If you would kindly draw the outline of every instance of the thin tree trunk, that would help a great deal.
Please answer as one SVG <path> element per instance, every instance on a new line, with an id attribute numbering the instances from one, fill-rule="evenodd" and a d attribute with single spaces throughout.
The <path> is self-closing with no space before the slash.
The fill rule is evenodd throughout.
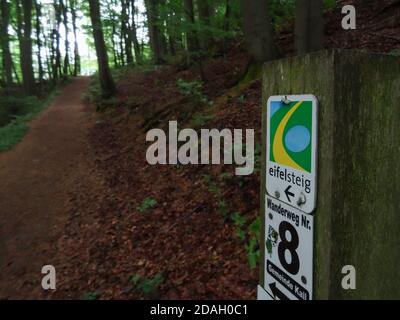
<path id="1" fill-rule="evenodd" d="M 10 20 L 10 4 L 5 0 L 1 0 L 1 38 L 2 58 L 2 62 L 5 82 L 7 87 L 12 86 L 13 82 L 12 71 L 12 67 L 13 63 L 10 48 L 10 39 L 8 31 Z"/>
<path id="2" fill-rule="evenodd" d="M 173 22 L 172 22 L 174 17 L 173 13 L 170 13 L 168 16 L 166 23 L 168 38 L 169 49 L 172 56 L 176 55 L 176 43 L 175 34 L 172 24 L 173 26 Z"/>
<path id="3" fill-rule="evenodd" d="M 100 7 L 99 0 L 89 0 L 90 16 L 92 24 L 94 40 L 98 62 L 99 75 L 102 92 L 102 96 L 105 98 L 109 98 L 115 95 L 116 91 L 115 84 L 110 71 L 107 50 L 105 43 L 104 36 L 100 14 Z"/>
<path id="4" fill-rule="evenodd" d="M 313 0 L 297 0 L 296 5 L 296 13 L 295 36 L 295 43 L 297 54 L 305 54 L 312 51 L 323 49 L 324 45 L 324 30 L 323 7 L 323 1 Z"/>
<path id="5" fill-rule="evenodd" d="M 74 37 L 74 67 L 73 74 L 75 77 L 79 75 L 81 71 L 81 60 L 79 50 L 77 35 L 77 27 L 76 22 L 77 18 L 76 9 L 76 1 L 74 0 L 70 0 L 70 4 L 72 20 L 72 24 Z"/>
<path id="6" fill-rule="evenodd" d="M 231 0 L 226 0 L 225 18 L 224 23 L 224 30 L 225 32 L 229 32 L 230 30 L 230 22 L 232 14 L 232 11 Z"/>
<path id="7" fill-rule="evenodd" d="M 69 37 L 68 15 L 68 8 L 64 0 L 60 0 L 61 12 L 62 12 L 64 28 L 65 28 L 65 33 L 64 37 L 65 37 L 64 41 L 65 53 L 63 67 L 63 77 L 68 79 L 70 61 L 69 63 L 70 46 L 68 37 Z"/>
<path id="8" fill-rule="evenodd" d="M 12 68 L 16 81 L 17 84 L 20 84 L 21 83 L 18 73 L 17 69 L 14 62 L 12 62 Z"/>
<path id="9" fill-rule="evenodd" d="M 210 4 L 209 0 L 198 0 L 198 6 L 199 18 L 204 30 L 204 31 L 199 35 L 201 48 L 204 52 L 204 50 L 208 50 L 212 43 L 212 36 L 209 30 L 207 30 L 211 25 L 211 20 L 210 20 L 212 13 L 211 5 Z"/>
<path id="10" fill-rule="evenodd" d="M 53 59 L 51 55 L 51 52 L 49 54 L 49 50 L 46 48 L 49 48 L 48 38 L 45 33 L 43 33 L 44 41 L 45 52 L 46 58 L 45 62 L 46 64 L 48 78 L 51 83 L 53 80 L 52 75 L 53 77 L 52 68 L 52 63 Z M 51 50 L 51 48 L 49 49 Z"/>
<path id="11" fill-rule="evenodd" d="M 50 64 L 51 68 L 50 68 L 49 72 L 51 72 L 51 78 L 54 83 L 56 83 L 58 78 L 57 76 L 56 61 L 56 46 L 55 48 L 56 35 L 57 31 L 53 28 L 51 31 L 50 40 Z"/>
<path id="12" fill-rule="evenodd" d="M 54 2 L 55 11 L 56 15 L 56 19 L 55 40 L 55 64 L 53 72 L 54 72 L 53 77 L 53 79 L 57 81 L 62 75 L 61 61 L 60 42 L 60 35 L 61 15 L 62 17 L 61 9 L 60 5 L 56 2 L 58 1 L 56 0 Z"/>
<path id="13" fill-rule="evenodd" d="M 38 51 L 37 56 L 38 63 L 39 83 L 40 87 L 41 87 L 43 83 L 44 73 L 42 59 L 42 54 L 41 56 L 42 50 L 41 29 L 41 15 L 42 17 L 41 8 L 41 4 L 36 0 L 35 1 L 36 21 L 36 38 Z"/>
<path id="14" fill-rule="evenodd" d="M 199 45 L 196 31 L 195 30 L 195 22 L 194 7 L 193 0 L 183 0 L 184 2 L 184 9 L 186 20 L 189 26 L 189 30 L 186 32 L 187 42 L 188 51 L 192 53 L 198 51 L 199 49 Z"/>
<path id="15" fill-rule="evenodd" d="M 26 0 L 22 1 L 22 14 L 20 7 L 20 0 L 17 0 L 18 16 L 18 26 L 20 37 L 20 44 L 21 68 L 23 76 L 23 85 L 24 91 L 26 95 L 36 95 L 36 85 L 34 75 L 32 53 L 32 41 L 31 37 L 32 29 L 32 18 L 33 0 Z"/>
<path id="16" fill-rule="evenodd" d="M 135 0 L 131 0 L 131 7 L 132 23 L 131 30 L 132 34 L 132 38 L 134 47 L 135 59 L 137 64 L 141 64 L 142 62 L 142 58 L 141 54 L 140 45 L 138 41 L 137 33 L 136 18 L 136 11 Z"/>
<path id="17" fill-rule="evenodd" d="M 117 67 L 119 67 L 118 54 L 116 47 L 116 42 L 115 40 L 117 36 L 115 24 L 112 24 L 112 32 L 111 39 L 114 62 L 114 66 Z M 113 13 L 112 18 L 114 22 L 115 17 Z"/>
<path id="18" fill-rule="evenodd" d="M 159 16 L 158 11 L 157 0 L 145 0 L 147 14 L 149 31 L 151 48 L 153 53 L 153 59 L 155 64 L 162 64 L 165 62 L 163 58 L 162 42 L 160 29 L 159 26 Z"/>
<path id="19" fill-rule="evenodd" d="M 130 10 L 129 9 L 129 4 L 128 0 L 121 0 L 121 32 L 125 47 L 124 46 L 125 51 L 126 59 L 128 65 L 132 65 L 133 63 L 132 46 L 132 33 L 130 32 L 129 15 Z"/>

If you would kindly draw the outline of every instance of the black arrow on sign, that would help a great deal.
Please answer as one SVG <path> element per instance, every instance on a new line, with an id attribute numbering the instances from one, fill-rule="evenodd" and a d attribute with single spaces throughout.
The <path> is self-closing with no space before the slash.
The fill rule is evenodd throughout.
<path id="1" fill-rule="evenodd" d="M 289 197 L 294 197 L 295 195 L 294 193 L 290 192 L 292 186 L 289 185 L 286 189 L 285 192 L 285 194 L 289 202 L 291 203 L 291 198 Z"/>
<path id="2" fill-rule="evenodd" d="M 276 283 L 271 283 L 273 284 L 269 284 L 270 290 L 271 288 L 272 293 L 274 296 L 274 298 L 278 298 L 280 300 L 289 300 L 289 298 L 282 293 L 276 286 Z"/>

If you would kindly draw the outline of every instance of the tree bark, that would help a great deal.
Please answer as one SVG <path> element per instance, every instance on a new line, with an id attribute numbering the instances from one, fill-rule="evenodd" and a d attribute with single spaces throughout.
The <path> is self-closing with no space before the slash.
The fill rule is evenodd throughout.
<path id="1" fill-rule="evenodd" d="M 296 5 L 296 13 L 295 36 L 295 46 L 298 54 L 305 54 L 309 52 L 320 50 L 324 48 L 324 29 L 323 6 L 323 0 L 297 0 Z"/>
<path id="2" fill-rule="evenodd" d="M 92 24 L 93 33 L 96 51 L 98 63 L 99 75 L 103 98 L 109 98 L 115 95 L 116 89 L 114 81 L 110 71 L 107 50 L 105 43 L 101 20 L 100 15 L 100 7 L 99 0 L 89 0 L 90 16 Z"/>
<path id="3" fill-rule="evenodd" d="M 68 36 L 69 36 L 68 15 L 68 8 L 64 0 L 60 0 L 61 12 L 62 12 L 64 28 L 65 29 L 65 33 L 64 37 L 65 37 L 64 41 L 65 53 L 63 67 L 63 79 L 68 78 L 69 73 L 70 61 L 69 62 L 70 56 L 69 58 L 70 52 L 70 46 Z"/>
<path id="4" fill-rule="evenodd" d="M 31 37 L 32 29 L 32 18 L 33 0 L 26 0 L 22 1 L 22 13 L 20 6 L 20 0 L 17 0 L 17 14 L 19 34 L 20 46 L 20 55 L 21 69 L 23 77 L 23 85 L 24 91 L 26 95 L 36 95 L 36 85 L 34 75 L 32 53 L 32 41 Z"/>
<path id="5" fill-rule="evenodd" d="M 241 0 L 241 8 L 243 17 L 243 29 L 248 51 L 252 60 L 258 63 L 260 63 L 273 60 L 279 57 L 278 50 L 274 42 L 273 35 L 273 30 L 270 17 L 268 13 L 268 0 L 254 0 L 250 6 L 247 0 Z"/>
<path id="6" fill-rule="evenodd" d="M 230 30 L 230 24 L 231 26 L 230 19 L 231 21 L 232 11 L 231 0 L 226 0 L 225 18 L 224 23 L 224 30 L 225 32 L 229 32 Z"/>
<path id="7" fill-rule="evenodd" d="M 150 40 L 150 44 L 153 54 L 153 59 L 155 64 L 162 64 L 165 62 L 163 57 L 162 42 L 160 29 L 159 24 L 159 18 L 157 0 L 145 0 L 147 14 Z"/>
<path id="8" fill-rule="evenodd" d="M 12 86 L 13 82 L 12 70 L 13 64 L 10 48 L 10 37 L 8 31 L 9 26 L 10 22 L 10 4 L 5 0 L 1 0 L 1 38 L 2 60 L 2 64 L 3 66 L 5 83 L 7 87 Z"/>
<path id="9" fill-rule="evenodd" d="M 77 18 L 76 9 L 76 1 L 74 0 L 70 0 L 70 6 L 71 10 L 72 22 L 74 38 L 74 67 L 73 74 L 75 77 L 79 75 L 81 71 L 81 61 L 77 37 L 77 27 L 76 22 Z"/>
<path id="10" fill-rule="evenodd" d="M 132 34 L 132 38 L 134 47 L 135 59 L 137 64 L 141 64 L 142 63 L 142 59 L 140 46 L 137 35 L 136 16 L 136 11 L 135 0 L 131 0 L 131 7 L 132 23 L 131 30 Z"/>
<path id="11" fill-rule="evenodd" d="M 53 29 L 55 44 L 55 49 L 53 46 L 55 53 L 55 63 L 53 67 L 53 77 L 54 81 L 58 81 L 62 75 L 61 61 L 60 42 L 60 26 L 62 21 L 61 17 L 62 15 L 61 11 L 61 7 L 58 2 L 57 0 L 54 0 L 54 6 L 56 18 L 56 26 L 54 30 Z"/>
<path id="12" fill-rule="evenodd" d="M 184 9 L 186 20 L 189 26 L 189 28 L 186 33 L 188 51 L 191 52 L 195 52 L 199 50 L 199 44 L 197 36 L 197 33 L 195 29 L 195 22 L 194 7 L 193 0 L 183 0 Z"/>
<path id="13" fill-rule="evenodd" d="M 132 35 L 130 31 L 129 16 L 129 4 L 128 0 L 121 0 L 121 33 L 124 44 L 126 59 L 128 65 L 132 65 L 133 63 L 132 46 Z"/>
<path id="14" fill-rule="evenodd" d="M 44 77 L 44 73 L 42 60 L 41 51 L 42 53 L 41 27 L 41 18 L 42 14 L 41 9 L 41 4 L 36 0 L 35 1 L 36 21 L 36 37 L 38 53 L 37 54 L 38 66 L 39 80 L 40 88 L 42 85 Z"/>
<path id="15" fill-rule="evenodd" d="M 209 0 L 198 0 L 198 6 L 199 18 L 203 28 L 199 37 L 200 39 L 200 45 L 202 50 L 206 50 L 211 46 L 212 42 L 212 35 L 208 28 L 210 28 L 211 24 L 212 7 L 211 6 Z"/>

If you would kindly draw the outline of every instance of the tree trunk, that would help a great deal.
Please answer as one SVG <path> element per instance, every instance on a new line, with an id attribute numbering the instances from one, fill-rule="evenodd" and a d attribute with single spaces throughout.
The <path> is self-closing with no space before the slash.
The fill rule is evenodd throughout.
<path id="1" fill-rule="evenodd" d="M 199 35 L 201 48 L 204 52 L 204 50 L 208 50 L 212 43 L 212 35 L 208 29 L 211 25 L 211 23 L 210 19 L 212 14 L 212 10 L 211 6 L 209 2 L 211 0 L 198 0 L 198 6 L 199 18 L 201 23 L 203 27 L 203 31 L 201 31 L 200 36 Z"/>
<path id="2" fill-rule="evenodd" d="M 52 75 L 53 77 L 52 70 L 53 57 L 52 54 L 52 48 L 51 43 L 49 46 L 49 40 L 45 33 L 43 33 L 44 42 L 44 46 L 45 48 L 49 48 L 49 50 L 45 50 L 45 53 L 46 57 L 45 62 L 47 70 L 47 73 L 49 81 L 53 82 Z"/>
<path id="3" fill-rule="evenodd" d="M 174 30 L 172 26 L 172 21 L 174 17 L 173 13 L 169 13 L 166 22 L 166 29 L 168 37 L 168 40 L 169 50 L 172 56 L 176 55 L 176 43 L 175 34 Z"/>
<path id="4" fill-rule="evenodd" d="M 194 9 L 193 0 L 183 0 L 184 2 L 184 10 L 187 23 L 189 27 L 188 31 L 186 32 L 187 42 L 188 51 L 193 53 L 199 50 L 199 45 L 197 35 L 195 28 L 195 20 Z"/>
<path id="5" fill-rule="evenodd" d="M 109 66 L 107 50 L 105 43 L 104 36 L 100 14 L 100 7 L 99 0 L 89 0 L 90 14 L 91 21 L 92 23 L 93 33 L 98 62 L 99 74 L 103 98 L 109 98 L 115 95 L 116 91 L 114 80 L 113 80 Z"/>
<path id="6" fill-rule="evenodd" d="M 118 51 L 116 47 L 116 42 L 115 40 L 117 36 L 115 24 L 112 24 L 112 31 L 111 37 L 112 49 L 113 53 L 114 65 L 115 67 L 119 67 Z M 115 19 L 115 15 L 113 14 L 112 13 L 112 17 L 113 21 Z"/>
<path id="7" fill-rule="evenodd" d="M 243 18 L 243 29 L 248 51 L 252 60 L 253 61 L 258 63 L 273 60 L 279 57 L 278 50 L 274 42 L 273 35 L 273 30 L 270 17 L 268 13 L 268 0 L 254 0 L 250 6 L 247 0 L 241 0 L 241 7 Z"/>
<path id="8" fill-rule="evenodd" d="M 75 0 L 70 0 L 70 6 L 71 10 L 72 22 L 74 38 L 74 67 L 73 74 L 75 77 L 79 75 L 81 71 L 81 61 L 77 37 L 77 30 L 76 21 L 77 17 L 76 10 L 76 4 Z"/>
<path id="9" fill-rule="evenodd" d="M 64 37 L 65 37 L 64 41 L 65 53 L 63 67 L 63 77 L 64 79 L 68 78 L 70 62 L 69 63 L 70 46 L 68 36 L 69 36 L 68 15 L 68 8 L 64 0 L 60 0 L 61 12 L 62 12 L 64 28 L 65 28 L 65 33 Z"/>
<path id="10" fill-rule="evenodd" d="M 37 54 L 38 65 L 39 81 L 40 86 L 41 88 L 43 82 L 44 76 L 44 72 L 43 67 L 42 58 L 41 54 L 42 52 L 41 27 L 41 15 L 42 17 L 41 8 L 41 4 L 36 0 L 35 1 L 36 21 L 36 37 L 38 53 Z"/>
<path id="11" fill-rule="evenodd" d="M 160 29 L 159 26 L 159 16 L 158 11 L 157 0 L 145 0 L 147 14 L 150 40 L 150 44 L 153 54 L 153 59 L 155 64 L 162 64 L 165 62 L 163 58 L 162 42 Z"/>
<path id="12" fill-rule="evenodd" d="M 32 41 L 31 37 L 32 29 L 32 18 L 33 0 L 26 0 L 22 1 L 22 14 L 21 11 L 20 4 L 20 0 L 17 0 L 17 6 L 18 26 L 20 38 L 20 51 L 21 69 L 23 77 L 23 85 L 24 91 L 26 95 L 36 95 L 36 85 L 34 75 L 32 53 Z"/>
<path id="13" fill-rule="evenodd" d="M 62 14 L 61 11 L 61 7 L 58 3 L 57 0 L 55 0 L 54 3 L 55 12 L 56 16 L 56 29 L 53 30 L 55 39 L 55 64 L 53 70 L 53 78 L 56 82 L 61 77 L 62 73 L 61 62 L 60 41 L 60 32 L 61 18 Z"/>
<path id="14" fill-rule="evenodd" d="M 137 64 L 141 64 L 142 62 L 142 58 L 141 54 L 140 45 L 138 41 L 137 33 L 136 20 L 136 11 L 135 0 L 131 0 L 131 6 L 132 24 L 131 28 L 133 43 L 134 47 L 135 59 Z"/>
<path id="15" fill-rule="evenodd" d="M 231 0 L 226 0 L 225 18 L 224 25 L 224 30 L 225 32 L 229 32 L 230 30 L 230 22 L 232 14 L 232 11 Z"/>
<path id="16" fill-rule="evenodd" d="M 130 65 L 134 64 L 133 63 L 132 46 L 132 33 L 130 32 L 129 15 L 130 10 L 128 10 L 129 8 L 129 4 L 128 0 L 121 0 L 121 32 L 122 38 L 124 42 L 124 46 L 127 64 Z"/>
<path id="17" fill-rule="evenodd" d="M 297 0 L 296 7 L 295 41 L 296 50 L 298 54 L 305 54 L 309 52 L 316 51 L 324 48 L 324 30 L 323 7 L 323 1 L 311 0 Z"/>
<path id="18" fill-rule="evenodd" d="M 12 71 L 13 63 L 10 48 L 10 39 L 8 31 L 10 20 L 10 4 L 5 0 L 1 0 L 1 31 L 0 29 L 1 36 L 2 62 L 5 82 L 7 87 L 12 86 L 13 82 Z"/>

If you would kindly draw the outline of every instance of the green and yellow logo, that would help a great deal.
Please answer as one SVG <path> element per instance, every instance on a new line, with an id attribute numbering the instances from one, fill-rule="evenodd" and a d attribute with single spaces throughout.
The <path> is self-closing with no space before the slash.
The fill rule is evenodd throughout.
<path id="1" fill-rule="evenodd" d="M 312 101 L 300 101 L 292 102 L 288 105 L 278 101 L 272 101 L 270 107 L 270 161 L 302 171 L 311 173 L 312 159 L 312 143 L 311 139 L 312 135 L 312 109 L 313 105 Z"/>

